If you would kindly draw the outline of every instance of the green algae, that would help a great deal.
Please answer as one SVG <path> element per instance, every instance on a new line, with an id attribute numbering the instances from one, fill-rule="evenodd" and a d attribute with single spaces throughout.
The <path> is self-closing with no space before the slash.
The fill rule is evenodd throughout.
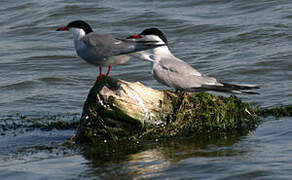
<path id="1" fill-rule="evenodd" d="M 258 107 L 256 111 L 256 115 L 257 114 L 260 116 L 265 116 L 263 117 L 269 116 L 273 116 L 277 118 L 282 117 L 292 116 L 292 105 L 290 105 L 284 106 L 282 105 L 278 107 L 268 108 L 262 108 Z"/>
<path id="2" fill-rule="evenodd" d="M 13 114 L 10 114 L 3 116 L 0 117 L 0 135 L 5 136 L 5 135 L 13 133 L 15 136 L 24 132 L 31 131 L 35 131 L 33 130 L 39 129 L 43 131 L 50 131 L 54 129 L 61 130 L 68 130 L 77 129 L 79 126 L 79 121 L 77 117 L 77 114 L 64 114 L 52 115 L 48 114 L 44 115 L 28 115 L 17 113 Z"/>
<path id="3" fill-rule="evenodd" d="M 148 138 L 170 137 L 177 136 L 188 136 L 201 135 L 215 133 L 215 134 L 237 133 L 243 134 L 255 129 L 259 123 L 259 119 L 251 105 L 242 101 L 235 96 L 225 97 L 220 96 L 220 97 L 204 92 L 197 94 L 185 93 L 178 95 L 174 95 L 166 91 L 166 95 L 171 97 L 166 99 L 171 99 L 174 109 L 173 113 L 170 118 L 171 122 L 162 127 L 155 127 L 144 132 L 143 137 Z"/>

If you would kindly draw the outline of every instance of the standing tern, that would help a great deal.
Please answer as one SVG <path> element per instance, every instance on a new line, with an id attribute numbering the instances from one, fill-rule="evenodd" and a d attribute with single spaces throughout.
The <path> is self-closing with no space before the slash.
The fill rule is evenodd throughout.
<path id="1" fill-rule="evenodd" d="M 225 92 L 238 93 L 242 93 L 257 94 L 259 93 L 247 91 L 253 89 L 258 89 L 262 86 L 257 85 L 241 84 L 231 84 L 219 81 L 215 78 L 204 75 L 199 72 L 191 66 L 182 60 L 174 56 L 170 51 L 167 46 L 162 46 L 157 48 L 153 49 L 153 53 L 145 52 L 146 51 L 136 53 L 136 57 L 153 62 L 153 66 L 152 71 L 153 77 L 159 82 L 169 87 L 175 88 L 175 90 L 184 90 L 188 91 L 199 90 L 208 90 Z M 141 40 L 144 41 L 155 41 L 161 44 L 168 44 L 167 39 L 165 35 L 159 29 L 155 28 L 145 29 L 142 33 L 128 37 L 128 39 L 131 39 L 136 42 Z"/>
<path id="2" fill-rule="evenodd" d="M 100 34 L 93 31 L 89 24 L 81 20 L 77 20 L 69 23 L 69 25 L 58 28 L 57 31 L 71 31 L 73 35 L 75 49 L 78 55 L 83 59 L 90 64 L 98 66 L 100 71 L 97 81 L 103 77 L 102 70 L 102 66 L 109 66 L 108 70 L 105 76 L 109 75 L 112 65 L 122 64 L 128 61 L 133 53 L 157 47 L 162 46 L 162 44 L 157 44 L 153 41 L 145 41 L 135 42 L 125 39 L 119 38 L 113 35 L 109 34 Z"/>

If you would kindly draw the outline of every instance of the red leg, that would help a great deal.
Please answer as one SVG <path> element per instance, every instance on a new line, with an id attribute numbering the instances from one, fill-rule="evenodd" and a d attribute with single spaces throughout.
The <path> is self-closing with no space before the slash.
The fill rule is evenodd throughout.
<path id="1" fill-rule="evenodd" d="M 102 71 L 102 66 L 99 66 L 99 75 L 102 79 L 103 76 Z"/>
<path id="2" fill-rule="evenodd" d="M 97 77 L 96 82 L 97 82 L 101 79 L 103 78 L 102 70 L 102 66 L 99 66 L 99 76 Z"/>
<path id="3" fill-rule="evenodd" d="M 110 67 L 109 65 L 108 70 L 105 76 L 108 77 L 110 73 L 111 69 L 111 65 Z"/>

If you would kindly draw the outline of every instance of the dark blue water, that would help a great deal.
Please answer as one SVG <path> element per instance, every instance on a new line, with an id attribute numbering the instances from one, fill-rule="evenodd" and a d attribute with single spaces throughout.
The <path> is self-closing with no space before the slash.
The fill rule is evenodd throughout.
<path id="1" fill-rule="evenodd" d="M 258 104 L 263 107 L 269 107 L 291 104 L 292 96 L 292 2 L 285 0 L 211 0 L 181 1 L 167 0 L 158 2 L 145 0 L 141 1 L 125 0 L 120 2 L 114 1 L 96 1 L 88 0 L 81 2 L 56 0 L 26 1 L 0 1 L 0 40 L 0 123 L 16 123 L 25 128 L 27 121 L 17 117 L 27 116 L 26 120 L 37 118 L 45 122 L 61 118 L 70 121 L 78 119 L 89 90 L 93 86 L 99 69 L 88 64 L 76 56 L 73 46 L 72 34 L 63 32 L 55 32 L 56 28 L 65 25 L 72 20 L 81 19 L 89 22 L 95 31 L 103 33 L 111 33 L 124 37 L 150 27 L 157 27 L 166 33 L 171 51 L 203 73 L 227 82 L 237 83 L 260 84 L 266 85 L 257 96 L 238 96 L 245 101 Z M 73 134 L 74 130 L 25 130 L 21 128 L 1 130 L 0 143 L 0 179 L 137 179 L 290 179 L 292 166 L 291 126 L 290 117 L 277 119 L 271 118 L 263 118 L 263 122 L 256 131 L 246 136 L 234 138 L 230 137 L 207 142 L 196 139 L 179 140 L 167 142 L 156 141 L 125 148 L 121 145 L 93 150 L 89 146 L 76 152 L 64 149 L 35 151 L 35 146 L 52 146 L 62 142 Z M 151 63 L 133 59 L 125 64 L 113 67 L 111 76 L 129 81 L 139 81 L 158 90 L 167 88 L 153 80 L 151 73 Z"/>

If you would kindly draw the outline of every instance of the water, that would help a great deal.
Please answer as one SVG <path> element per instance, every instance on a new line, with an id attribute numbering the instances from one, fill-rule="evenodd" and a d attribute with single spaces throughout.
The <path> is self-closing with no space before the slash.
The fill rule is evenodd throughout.
<path id="1" fill-rule="evenodd" d="M 176 55 L 195 67 L 201 72 L 227 82 L 239 83 L 262 84 L 266 85 L 257 96 L 239 96 L 243 100 L 266 107 L 291 104 L 292 96 L 292 48 L 291 44 L 292 36 L 292 3 L 288 0 L 257 0 L 211 0 L 183 1 L 165 0 L 160 2 L 145 0 L 140 1 L 126 0 L 120 2 L 108 0 L 100 1 L 87 0 L 82 2 L 55 0 L 5 1 L 0 2 L 0 40 L 0 122 L 23 113 L 26 117 L 38 117 L 46 122 L 50 116 L 64 117 L 69 121 L 80 116 L 84 101 L 97 76 L 98 68 L 89 65 L 78 57 L 73 49 L 72 34 L 64 32 L 55 32 L 56 28 L 65 25 L 72 20 L 81 19 L 88 21 L 96 32 L 111 33 L 124 37 L 150 27 L 158 27 L 167 34 L 171 51 Z M 0 179 L 151 179 L 290 179 L 292 170 L 291 117 L 276 119 L 267 117 L 256 131 L 246 136 L 208 141 L 190 139 L 166 142 L 153 142 L 126 147 L 121 146 L 104 148 L 98 150 L 85 147 L 76 152 L 66 152 L 69 150 L 52 150 L 29 151 L 32 147 L 58 144 L 73 134 L 75 130 L 53 130 L 49 131 L 37 130 L 20 131 L 11 129 L 0 136 Z M 166 88 L 153 80 L 151 74 L 151 64 L 134 59 L 125 64 L 113 67 L 111 75 L 129 81 L 140 81 L 146 85 L 159 89 Z M 22 122 L 20 118 L 12 120 Z"/>

